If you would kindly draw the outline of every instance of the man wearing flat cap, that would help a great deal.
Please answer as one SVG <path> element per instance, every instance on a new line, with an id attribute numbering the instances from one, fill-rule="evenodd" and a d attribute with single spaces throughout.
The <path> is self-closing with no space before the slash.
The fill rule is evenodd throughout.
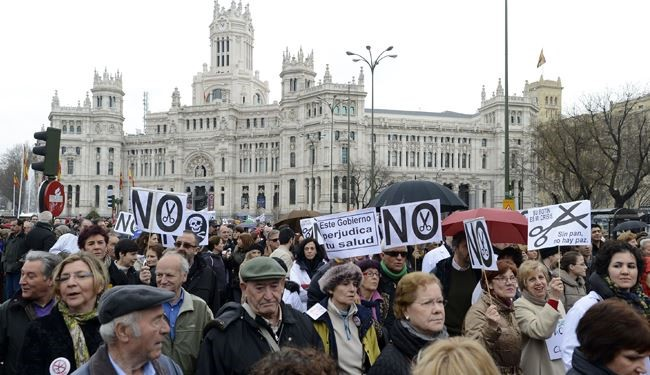
<path id="1" fill-rule="evenodd" d="M 290 346 L 301 348 L 311 347 L 322 348 L 322 344 L 309 318 L 282 302 L 286 272 L 278 262 L 268 257 L 257 257 L 242 264 L 240 271 L 240 286 L 245 303 L 241 304 L 230 302 L 222 307 L 214 320 L 206 328 L 197 363 L 197 375 L 218 374 L 247 374 L 252 366 L 268 353 L 279 351 L 281 347 Z"/>
<path id="2" fill-rule="evenodd" d="M 140 373 L 145 374 L 170 375 L 183 375 L 181 368 L 169 358 L 161 353 L 164 339 L 169 330 L 169 326 L 164 318 L 162 304 L 173 299 L 175 294 L 169 291 L 145 285 L 125 285 L 111 288 L 102 295 L 98 308 L 98 317 L 101 324 L 100 333 L 105 344 L 100 347 L 87 363 L 74 372 L 73 375 L 111 375 Z"/>

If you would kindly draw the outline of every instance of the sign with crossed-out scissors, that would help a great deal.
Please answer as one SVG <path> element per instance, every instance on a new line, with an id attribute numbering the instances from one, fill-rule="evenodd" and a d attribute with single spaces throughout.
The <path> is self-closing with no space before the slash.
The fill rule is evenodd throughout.
<path id="1" fill-rule="evenodd" d="M 384 236 L 386 248 L 390 248 L 399 246 L 414 245 L 435 242 L 442 242 L 441 215 L 439 198 L 433 200 L 421 201 L 381 207 L 382 232 Z"/>
<path id="2" fill-rule="evenodd" d="M 497 258 L 492 246 L 486 221 L 484 217 L 479 217 L 479 218 L 464 220 L 463 222 L 467 241 L 468 253 L 469 251 L 472 268 L 490 270 L 498 270 L 497 265 Z"/>
<path id="3" fill-rule="evenodd" d="M 583 200 L 529 209 L 526 215 L 528 223 L 528 249 L 531 250 L 557 246 L 579 246 L 591 244 L 591 202 L 588 200 Z"/>

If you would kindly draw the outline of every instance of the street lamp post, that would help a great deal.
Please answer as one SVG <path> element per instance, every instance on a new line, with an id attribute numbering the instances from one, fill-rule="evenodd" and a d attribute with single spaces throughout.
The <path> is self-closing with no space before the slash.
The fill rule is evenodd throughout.
<path id="1" fill-rule="evenodd" d="M 308 194 L 308 198 L 310 202 L 310 210 L 312 211 L 314 210 L 315 192 L 314 168 L 315 160 L 315 142 L 313 138 L 313 133 L 305 135 L 310 145 L 310 155 L 311 173 L 311 177 L 309 185 Z M 320 132 L 316 135 L 318 135 L 317 140 L 320 141 Z"/>
<path id="2" fill-rule="evenodd" d="M 333 95 L 331 103 L 325 99 L 317 95 L 317 99 L 322 103 L 325 103 L 329 107 L 331 114 L 331 120 L 330 143 L 330 197 L 329 201 L 330 205 L 330 209 L 329 214 L 333 213 L 333 151 L 334 129 L 334 116 L 333 118 L 335 108 L 339 105 L 335 103 L 337 95 Z"/>
<path id="3" fill-rule="evenodd" d="M 351 106 L 350 97 L 350 83 L 348 82 L 347 113 L 347 167 L 346 192 L 346 211 L 350 212 L 350 207 L 351 193 L 350 188 L 351 184 L 350 167 L 351 145 L 350 130 L 350 110 Z"/>
<path id="4" fill-rule="evenodd" d="M 357 62 L 362 61 L 369 66 L 371 73 L 371 80 L 372 84 L 371 91 L 371 177 L 370 175 L 371 193 L 370 200 L 374 199 L 375 193 L 375 149 L 374 145 L 375 141 L 374 128 L 374 70 L 381 60 L 388 57 L 393 58 L 397 58 L 396 54 L 385 55 L 385 53 L 392 50 L 394 46 L 390 46 L 384 50 L 373 60 L 371 48 L 368 44 L 366 47 L 370 58 L 368 59 L 356 53 L 350 51 L 346 51 L 347 56 L 357 56 L 353 60 L 353 62 Z"/>

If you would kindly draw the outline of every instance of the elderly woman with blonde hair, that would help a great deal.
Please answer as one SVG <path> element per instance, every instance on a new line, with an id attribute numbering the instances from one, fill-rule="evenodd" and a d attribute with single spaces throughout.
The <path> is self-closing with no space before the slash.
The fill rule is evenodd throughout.
<path id="1" fill-rule="evenodd" d="M 490 355 L 483 346 L 473 339 L 462 337 L 453 337 L 446 340 L 440 340 L 429 346 L 418 356 L 417 363 L 413 369 L 412 375 L 436 375 L 459 374 L 468 374 L 499 375 L 499 371 Z"/>
<path id="2" fill-rule="evenodd" d="M 515 315 L 522 337 L 522 351 L 520 365 L 525 375 L 563 375 L 565 371 L 561 358 L 551 360 L 548 351 L 545 340 L 552 336 L 559 320 L 565 316 L 565 310 L 560 300 L 563 295 L 563 281 L 559 278 L 554 278 L 548 282 L 546 269 L 542 263 L 530 260 L 521 264 L 518 273 L 519 286 L 522 292 L 522 296 L 514 302 Z"/>

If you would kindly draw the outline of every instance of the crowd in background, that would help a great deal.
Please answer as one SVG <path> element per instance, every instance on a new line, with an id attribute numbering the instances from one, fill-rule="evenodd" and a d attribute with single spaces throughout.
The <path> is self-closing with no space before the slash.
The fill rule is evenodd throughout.
<path id="1" fill-rule="evenodd" d="M 650 240 L 645 233 L 622 232 L 616 239 L 604 240 L 600 226 L 592 226 L 592 246 L 555 247 L 529 251 L 524 245 L 496 244 L 497 270 L 483 272 L 472 268 L 465 236 L 461 233 L 444 243 L 384 248 L 380 254 L 346 259 L 329 259 L 322 246 L 287 226 L 276 228 L 263 224 L 253 227 L 211 223 L 205 247 L 193 232 L 187 230 L 165 249 L 158 234 L 142 233 L 132 237 L 113 232 L 111 220 L 59 219 L 46 212 L 26 220 L 7 218 L 1 225 L 3 303 L 0 307 L 0 358 L 3 374 L 45 374 L 62 358 L 67 359 L 70 373 L 85 366 L 106 342 L 101 332 L 118 329 L 101 322 L 98 315 L 102 295 L 111 288 L 124 285 L 170 291 L 160 302 L 165 322 L 157 329 L 164 338 L 160 351 L 185 374 L 339 373 L 352 374 L 432 374 L 479 373 L 492 374 L 635 374 L 645 368 L 650 351 Z M 564 334 L 557 358 L 552 359 L 546 343 L 563 320 Z"/>

